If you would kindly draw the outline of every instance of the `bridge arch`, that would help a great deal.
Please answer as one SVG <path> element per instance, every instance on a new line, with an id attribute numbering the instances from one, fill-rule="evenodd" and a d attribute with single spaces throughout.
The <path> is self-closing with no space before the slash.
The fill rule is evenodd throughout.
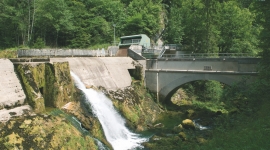
<path id="1" fill-rule="evenodd" d="M 168 83 L 161 88 L 159 92 L 159 97 L 160 102 L 164 102 L 168 100 L 176 91 L 180 86 L 186 83 L 199 80 L 213 80 L 218 81 L 227 85 L 232 85 L 238 81 L 239 81 L 239 79 L 234 77 L 231 77 L 225 74 L 223 76 L 222 74 L 218 75 L 214 74 L 205 73 L 203 74 L 188 74 L 184 76 L 178 76 L 180 77 Z"/>

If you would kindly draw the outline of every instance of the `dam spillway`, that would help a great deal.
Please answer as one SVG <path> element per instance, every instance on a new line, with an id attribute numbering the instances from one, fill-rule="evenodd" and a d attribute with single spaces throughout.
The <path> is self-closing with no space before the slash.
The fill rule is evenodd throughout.
<path id="1" fill-rule="evenodd" d="M 70 70 L 71 71 L 75 73 L 82 81 L 86 86 L 93 86 L 97 87 L 100 86 L 104 87 L 109 90 L 115 90 L 120 88 L 120 89 L 131 85 L 131 78 L 128 69 L 133 69 L 136 67 L 132 64 L 133 60 L 131 58 L 127 57 L 72 57 L 74 58 L 71 57 L 67 58 L 51 58 L 50 61 L 51 63 L 56 62 L 62 62 L 66 61 L 69 62 Z"/>

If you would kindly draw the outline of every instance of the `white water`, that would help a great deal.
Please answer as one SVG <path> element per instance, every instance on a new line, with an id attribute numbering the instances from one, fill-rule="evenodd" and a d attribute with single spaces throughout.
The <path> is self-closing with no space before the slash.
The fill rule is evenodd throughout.
<path id="1" fill-rule="evenodd" d="M 112 103 L 111 100 L 106 97 L 103 93 L 96 91 L 92 89 L 86 89 L 84 85 L 81 81 L 78 76 L 71 72 L 71 74 L 75 81 L 75 85 L 81 90 L 82 90 L 85 95 L 87 101 L 89 102 L 93 112 L 98 118 L 101 124 L 105 134 L 107 140 L 112 146 L 114 150 L 129 150 L 134 149 L 138 147 L 142 147 L 140 144 L 148 140 L 149 139 L 139 137 L 139 135 L 131 132 L 127 129 L 125 125 L 125 121 L 121 116 L 114 108 Z"/>
<path id="2" fill-rule="evenodd" d="M 197 121 L 201 120 L 199 119 L 193 120 L 194 123 L 196 128 L 198 128 L 200 130 L 205 130 L 210 128 L 205 126 L 200 125 Z"/>

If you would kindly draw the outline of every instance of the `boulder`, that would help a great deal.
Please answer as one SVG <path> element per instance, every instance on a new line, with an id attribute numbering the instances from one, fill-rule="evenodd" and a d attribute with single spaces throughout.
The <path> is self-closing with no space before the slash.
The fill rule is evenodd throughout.
<path id="1" fill-rule="evenodd" d="M 207 142 L 207 140 L 201 137 L 197 137 L 196 139 L 199 144 L 203 144 Z"/>
<path id="2" fill-rule="evenodd" d="M 182 121 L 182 126 L 186 129 L 195 129 L 195 125 L 193 121 L 189 119 L 186 119 Z"/>
<path id="3" fill-rule="evenodd" d="M 165 126 L 161 123 L 158 123 L 154 125 L 154 128 L 163 128 Z"/>
<path id="4" fill-rule="evenodd" d="M 185 133 L 183 132 L 181 132 L 177 135 L 184 141 L 188 140 L 187 139 L 187 137 Z"/>
<path id="5" fill-rule="evenodd" d="M 176 133 L 178 133 L 182 131 L 183 129 L 183 127 L 180 123 L 179 125 L 174 127 L 173 131 Z"/>

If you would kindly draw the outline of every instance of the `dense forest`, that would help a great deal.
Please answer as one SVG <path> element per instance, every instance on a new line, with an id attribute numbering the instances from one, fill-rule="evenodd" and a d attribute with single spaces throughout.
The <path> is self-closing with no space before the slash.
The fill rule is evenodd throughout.
<path id="1" fill-rule="evenodd" d="M 262 62 L 260 66 L 260 76 L 263 78 L 262 83 L 270 83 L 268 77 L 270 73 L 268 73 L 270 61 L 270 50 L 269 46 L 270 42 L 270 0 L 1 0 L 0 5 L 0 49 L 19 48 L 41 48 L 45 47 L 62 48 L 88 48 L 94 45 L 100 45 L 102 44 L 113 45 L 114 37 L 114 31 L 117 39 L 122 36 L 137 34 L 145 34 L 149 36 L 154 45 L 159 38 L 165 43 L 172 43 L 181 44 L 184 50 L 200 53 L 249 53 L 262 56 Z M 266 86 L 261 91 L 269 89 L 268 84 L 260 84 Z"/>
<path id="2" fill-rule="evenodd" d="M 51 47 L 72 48 L 87 48 L 94 45 L 101 44 L 113 44 L 114 32 L 115 31 L 116 38 L 126 35 L 141 34 L 146 34 L 151 38 L 153 45 L 159 38 L 166 43 L 175 43 L 183 45 L 184 49 L 196 52 L 213 52 L 232 53 L 241 52 L 257 54 L 262 49 L 258 46 L 260 42 L 259 37 L 264 28 L 264 23 L 267 23 L 262 15 L 264 11 L 268 11 L 265 4 L 269 0 L 169 0 L 2 0 L 0 3 L 0 49 L 15 47 L 43 47 L 47 46 Z M 266 10 L 260 9 L 264 6 Z"/>
<path id="3" fill-rule="evenodd" d="M 269 149 L 269 142 L 270 118 L 269 114 L 270 98 L 270 50 L 270 0 L 0 0 L 0 53 L 5 52 L 5 59 L 7 50 L 13 49 L 48 48 L 90 48 L 96 45 L 114 45 L 114 33 L 117 40 L 122 36 L 138 34 L 145 34 L 149 36 L 153 45 L 160 39 L 165 44 L 180 44 L 183 50 L 199 53 L 248 53 L 261 58 L 258 68 L 258 77 L 252 84 L 245 82 L 249 78 L 245 78 L 233 86 L 229 87 L 217 81 L 198 81 L 190 82 L 180 87 L 175 97 L 180 95 L 181 101 L 177 98 L 174 104 L 180 104 L 176 107 L 163 104 L 158 105 L 167 112 L 183 108 L 184 115 L 195 113 L 187 109 L 192 108 L 213 122 L 213 129 L 209 135 L 201 132 L 210 139 L 207 144 L 203 145 L 192 137 L 198 133 L 191 130 L 185 131 L 189 140 L 177 140 L 173 136 L 161 141 L 150 141 L 150 146 L 157 146 L 151 149 L 163 149 L 162 145 L 169 149 Z M 169 117 L 165 116 L 164 122 L 168 123 L 167 118 L 174 119 L 170 113 Z M 139 82 L 134 80 L 134 85 L 139 86 Z M 166 129 L 162 129 L 162 134 L 167 133 Z M 221 115 L 222 110 L 229 112 Z M 15 51 L 9 51 L 15 56 Z M 147 90 L 140 87 L 136 89 Z M 152 95 L 147 92 L 148 97 Z M 174 115 L 179 119 L 178 114 Z"/>

